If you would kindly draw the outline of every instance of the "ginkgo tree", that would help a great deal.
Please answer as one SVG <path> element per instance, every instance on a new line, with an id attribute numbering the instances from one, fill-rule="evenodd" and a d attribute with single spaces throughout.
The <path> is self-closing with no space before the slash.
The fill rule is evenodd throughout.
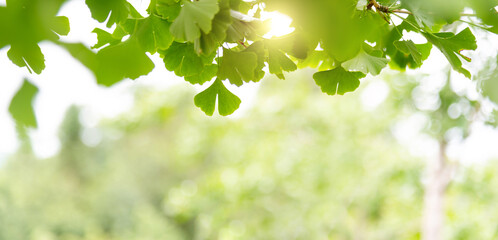
<path id="1" fill-rule="evenodd" d="M 61 46 L 94 73 L 97 83 L 106 86 L 111 86 L 127 78 L 134 79 L 149 74 L 155 67 L 149 56 L 156 53 L 163 59 L 165 67 L 192 84 L 212 83 L 194 98 L 195 105 L 211 116 L 217 107 L 220 115 L 229 115 L 239 107 L 240 99 L 226 88 L 227 83 L 239 86 L 249 82 L 259 82 L 267 72 L 285 80 L 285 73 L 301 68 L 309 67 L 318 69 L 313 78 L 322 91 L 330 95 L 341 95 L 355 90 L 360 84 L 360 79 L 369 74 L 377 75 L 386 67 L 403 71 L 407 68 L 419 68 L 435 46 L 442 52 L 454 70 L 471 79 L 471 74 L 461 62 L 472 60 L 462 54 L 462 50 L 476 50 L 477 44 L 471 28 L 479 28 L 498 34 L 498 0 L 317 0 L 310 1 L 294 0 L 151 0 L 145 17 L 125 0 L 85 0 L 94 20 L 106 23 L 107 29 L 94 28 L 98 42 L 90 48 L 80 43 L 68 43 L 60 40 L 59 36 L 67 35 L 71 28 L 67 17 L 56 15 L 66 0 L 6 0 L 6 6 L 0 8 L 0 48 L 9 47 L 7 54 L 13 63 L 36 74 L 41 73 L 45 67 L 44 55 L 38 44 L 42 41 L 51 41 Z M 36 119 L 32 111 L 31 102 L 38 89 L 27 80 L 11 102 L 10 112 L 20 125 L 36 127 Z M 284 36 L 268 38 L 264 37 L 269 28 L 267 22 L 260 20 L 261 12 L 277 11 L 287 15 L 292 19 L 293 32 Z M 403 35 L 408 32 L 418 34 L 426 39 L 426 43 L 417 44 Z M 467 27 L 457 32 L 449 31 L 447 26 L 457 23 Z"/>

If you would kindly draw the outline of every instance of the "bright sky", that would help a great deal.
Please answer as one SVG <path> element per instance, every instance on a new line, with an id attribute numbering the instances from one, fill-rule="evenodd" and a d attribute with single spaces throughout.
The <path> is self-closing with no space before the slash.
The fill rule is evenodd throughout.
<path id="1" fill-rule="evenodd" d="M 24 68 L 20 68 L 11 63 L 6 54 L 7 48 L 0 50 L 0 69 L 2 84 L 0 90 L 0 164 L 6 156 L 15 152 L 19 144 L 16 135 L 14 123 L 7 110 L 11 99 L 21 84 L 24 78 L 28 78 L 41 89 L 35 100 L 35 110 L 39 125 L 38 129 L 31 130 L 34 150 L 39 157 L 50 157 L 59 151 L 60 145 L 57 135 L 58 129 L 66 111 L 69 106 L 75 104 L 83 107 L 82 124 L 88 128 L 95 127 L 99 119 L 113 117 L 130 109 L 134 102 L 133 91 L 137 85 L 146 85 L 153 86 L 158 90 L 166 88 L 174 84 L 185 84 L 185 82 L 166 70 L 161 60 L 156 55 L 151 59 L 157 64 L 153 72 L 134 81 L 126 80 L 110 88 L 101 87 L 97 85 L 91 72 L 74 59 L 65 51 L 51 43 L 41 43 L 41 47 L 46 59 L 46 69 L 39 75 L 32 75 Z M 71 24 L 71 33 L 62 40 L 69 42 L 82 42 L 89 47 L 96 43 L 96 35 L 90 32 L 96 27 L 104 28 L 104 25 L 93 20 L 83 0 L 74 0 L 68 2 L 61 11 L 60 15 L 68 16 Z M 458 143 L 452 147 L 452 153 L 467 159 L 486 159 L 492 156 L 498 157 L 498 149 L 496 145 L 498 141 L 498 132 L 481 125 L 475 125 L 474 134 L 467 143 Z M 367 109 L 374 110 L 377 105 L 381 103 L 388 93 L 387 86 L 382 80 L 377 79 L 372 81 L 362 95 Z M 257 90 L 257 84 L 247 84 L 240 88 L 227 86 L 232 91 L 242 99 L 241 109 L 236 112 L 233 117 L 237 117 L 249 108 Z M 277 12 L 263 14 L 262 18 L 274 18 L 272 25 L 273 31 L 266 36 L 279 36 L 293 30 L 289 26 L 291 19 Z M 430 74 L 435 78 L 440 74 L 439 64 L 447 60 L 437 51 L 424 65 L 423 71 Z M 431 142 L 423 136 L 417 136 L 417 144 L 410 143 L 415 153 L 420 149 L 427 151 L 433 148 Z M 496 38 L 489 41 L 480 42 L 477 54 L 482 56 L 497 52 L 488 49 L 497 49 L 492 43 Z M 150 0 L 129 0 L 144 16 Z M 420 120 L 412 120 L 412 124 L 396 130 L 399 136 L 411 136 L 407 129 L 413 129 L 412 125 L 420 124 Z M 474 59 L 470 69 L 477 68 L 484 58 Z M 88 144 L 97 144 L 98 140 L 92 141 L 96 138 L 89 137 Z M 198 91 L 205 89 L 207 85 L 193 87 Z M 465 86 L 469 87 L 469 81 L 463 81 Z M 0 0 L 0 5 L 5 5 L 5 0 Z M 415 37 L 414 42 L 421 41 Z M 399 137 L 402 142 L 404 137 Z"/>

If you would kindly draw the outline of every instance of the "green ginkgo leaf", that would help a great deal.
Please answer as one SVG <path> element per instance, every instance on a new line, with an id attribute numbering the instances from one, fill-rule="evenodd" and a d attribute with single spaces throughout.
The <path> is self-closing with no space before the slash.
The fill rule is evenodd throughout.
<path id="1" fill-rule="evenodd" d="M 459 56 L 466 60 L 466 61 L 470 61 L 470 59 L 462 55 L 459 51 L 466 50 L 474 50 L 477 48 L 476 39 L 468 27 L 456 35 L 453 33 L 448 32 L 436 33 L 423 33 L 427 40 L 436 46 L 443 53 L 450 63 L 453 69 L 465 75 L 466 77 L 471 78 L 470 72 L 462 67 L 462 63 L 458 56 Z"/>
<path id="2" fill-rule="evenodd" d="M 113 46 L 108 46 L 97 53 L 97 59 L 98 65 L 95 73 L 98 83 L 106 86 L 110 86 L 126 78 L 135 79 L 152 71 L 154 67 L 153 63 L 147 55 L 141 50 L 137 41 L 133 39 L 131 39 Z"/>
<path id="3" fill-rule="evenodd" d="M 373 75 L 378 75 L 381 71 L 386 66 L 389 61 L 387 58 L 384 58 L 373 56 L 367 53 L 362 49 L 361 49 L 359 53 L 353 58 L 341 64 L 342 67 L 351 71 L 359 71 L 365 74 L 371 73 Z"/>
<path id="4" fill-rule="evenodd" d="M 179 14 L 181 10 L 181 7 L 180 0 L 157 0 L 156 3 L 156 8 L 155 8 L 157 12 L 162 18 L 167 20 L 169 21 L 173 21 Z"/>
<path id="5" fill-rule="evenodd" d="M 45 67 L 45 62 L 44 56 L 39 46 L 35 43 L 31 44 L 21 44 L 13 43 L 7 54 L 10 60 L 15 64 L 20 67 L 26 67 L 30 73 L 33 72 L 40 74 Z"/>
<path id="6" fill-rule="evenodd" d="M 111 27 L 114 23 L 118 23 L 126 20 L 129 12 L 129 6 L 127 6 L 128 2 L 125 0 L 87 0 L 85 1 L 91 12 L 93 18 L 100 22 L 105 22 L 108 18 L 107 27 Z"/>
<path id="7" fill-rule="evenodd" d="M 57 44 L 58 44 L 67 50 L 74 58 L 78 60 L 85 66 L 93 72 L 95 73 L 98 67 L 98 62 L 96 53 L 95 53 L 89 49 L 84 45 L 80 43 L 71 43 L 57 42 Z"/>
<path id="8" fill-rule="evenodd" d="M 159 52 L 163 58 L 166 68 L 170 71 L 174 71 L 177 76 L 185 77 L 185 80 L 193 84 L 201 84 L 212 79 L 216 74 L 218 67 L 212 63 L 216 53 L 216 51 L 209 55 L 197 55 L 194 49 L 194 44 L 190 43 L 182 43 L 174 42 L 167 50 L 160 50 Z"/>
<path id="9" fill-rule="evenodd" d="M 173 23 L 170 28 L 171 32 L 176 39 L 182 41 L 188 41 L 192 42 L 197 39 L 201 36 L 201 31 L 205 33 L 209 33 L 212 28 L 212 21 L 215 15 L 219 10 L 218 4 L 218 0 L 200 0 L 194 2 L 184 1 L 184 5 L 181 10 L 178 16 Z"/>
<path id="10" fill-rule="evenodd" d="M 216 76 L 218 70 L 218 66 L 214 64 L 209 64 L 211 65 L 207 65 L 203 66 L 202 71 L 197 74 L 186 76 L 183 78 L 187 81 L 192 84 L 202 84 L 209 81 Z"/>
<path id="11" fill-rule="evenodd" d="M 278 49 L 277 49 L 270 47 L 268 49 L 269 56 L 268 54 L 268 60 L 269 72 L 276 75 L 277 77 L 281 79 L 285 79 L 283 72 L 284 71 L 290 72 L 291 71 L 295 71 L 297 68 L 296 64 L 283 53 Z"/>
<path id="12" fill-rule="evenodd" d="M 67 35 L 70 31 L 70 27 L 69 20 L 67 17 L 63 16 L 57 16 L 53 18 L 51 23 L 50 24 L 50 29 L 56 33 L 60 35 Z"/>
<path id="13" fill-rule="evenodd" d="M 394 42 L 394 46 L 400 51 L 404 53 L 404 54 L 411 55 L 416 64 L 421 65 L 422 63 L 422 54 L 417 48 L 413 41 L 409 40 L 407 41 L 398 41 Z"/>
<path id="14" fill-rule="evenodd" d="M 136 30 L 132 35 L 136 36 L 139 43 L 143 50 L 151 53 L 155 53 L 159 49 L 167 49 L 171 45 L 173 41 L 173 37 L 169 30 L 171 23 L 158 17 L 154 15 L 152 15 L 144 19 L 137 20 Z"/>
<path id="15" fill-rule="evenodd" d="M 102 47 L 108 44 L 113 45 L 115 45 L 121 42 L 121 38 L 118 37 L 118 38 L 112 34 L 106 31 L 99 28 L 96 28 L 91 32 L 97 34 L 97 42 L 96 44 L 92 46 L 92 48 L 97 49 Z"/>
<path id="16" fill-rule="evenodd" d="M 239 108 L 241 101 L 237 96 L 232 93 L 227 89 L 218 77 L 210 87 L 195 96 L 194 99 L 195 105 L 205 112 L 207 116 L 212 116 L 214 112 L 217 99 L 218 105 L 218 111 L 220 115 L 225 116 L 229 115 Z"/>
<path id="17" fill-rule="evenodd" d="M 338 67 L 332 70 L 316 72 L 313 76 L 314 80 L 321 88 L 322 92 L 326 93 L 329 95 L 333 95 L 337 94 L 342 95 L 347 92 L 351 92 L 357 89 L 360 83 L 359 79 L 367 76 L 361 72 L 347 72 L 343 67 Z"/>
<path id="18" fill-rule="evenodd" d="M 34 85 L 30 83 L 26 78 L 23 84 L 11 101 L 9 108 L 9 112 L 19 126 L 24 127 L 32 127 L 37 128 L 37 121 L 34 112 L 32 104 L 34 98 L 38 92 L 38 88 Z"/>
<path id="19" fill-rule="evenodd" d="M 260 80 L 264 77 L 265 73 L 266 72 L 262 69 L 265 67 L 265 50 L 263 41 L 258 41 L 253 43 L 242 52 L 253 52 L 257 57 L 257 64 L 254 73 L 254 78 L 252 81 L 256 82 Z"/>
<path id="20" fill-rule="evenodd" d="M 258 57 L 255 52 L 245 51 L 239 52 L 224 48 L 223 52 L 223 56 L 219 65 L 218 77 L 222 80 L 227 79 L 233 84 L 240 86 L 244 83 L 243 82 L 257 81 L 255 77 L 255 71 L 258 65 Z"/>
<path id="21" fill-rule="evenodd" d="M 227 35 L 227 31 L 228 27 L 232 24 L 232 18 L 230 14 L 230 9 L 226 3 L 226 1 L 222 1 L 224 2 L 220 2 L 220 11 L 217 13 L 212 21 L 212 28 L 210 32 L 206 33 L 202 32 L 200 38 L 195 40 L 195 49 L 198 54 L 210 54 L 214 51 L 219 48 L 220 44 L 225 41 Z"/>

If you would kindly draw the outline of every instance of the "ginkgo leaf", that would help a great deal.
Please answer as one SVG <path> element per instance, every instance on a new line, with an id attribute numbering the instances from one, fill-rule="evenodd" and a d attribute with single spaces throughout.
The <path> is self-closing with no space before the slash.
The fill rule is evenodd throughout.
<path id="1" fill-rule="evenodd" d="M 30 83 L 26 78 L 21 87 L 12 99 L 9 107 L 9 111 L 11 115 L 19 126 L 26 127 L 32 127 L 37 128 L 37 121 L 34 112 L 32 104 L 34 98 L 38 92 L 38 88 L 34 85 Z"/>
<path id="2" fill-rule="evenodd" d="M 407 41 L 398 41 L 394 42 L 394 44 L 398 50 L 408 55 L 412 55 L 411 56 L 416 63 L 420 65 L 422 62 L 422 54 L 417 48 L 413 42 L 414 41 L 409 40 Z"/>
<path id="3" fill-rule="evenodd" d="M 215 16 L 212 22 L 212 30 L 208 33 L 201 32 L 201 38 L 195 40 L 195 49 L 198 54 L 210 54 L 217 49 L 218 49 L 222 42 L 224 42 L 227 35 L 227 31 L 228 27 L 232 24 L 232 19 L 230 14 L 230 10 L 225 0 L 220 3 L 220 10 Z"/>
<path id="4" fill-rule="evenodd" d="M 201 29 L 204 33 L 208 33 L 211 31 L 212 25 L 211 23 L 215 15 L 219 10 L 218 4 L 218 0 L 201 0 L 193 2 L 184 1 L 184 5 L 181 10 L 178 16 L 173 23 L 170 28 L 171 32 L 176 39 L 182 41 L 191 41 L 191 42 L 200 37 L 201 33 Z"/>
<path id="5" fill-rule="evenodd" d="M 426 26 L 432 29 L 443 21 L 446 21 L 450 23 L 459 19 L 460 15 L 464 8 L 463 1 L 452 1 L 449 5 L 447 0 L 419 0 L 415 1 L 401 1 L 401 7 L 410 10 L 412 14 L 415 18 L 418 23 L 422 26 Z"/>
<path id="6" fill-rule="evenodd" d="M 19 67 L 26 67 L 30 73 L 40 74 L 45 67 L 45 60 L 38 43 L 45 40 L 57 41 L 60 35 L 67 35 L 70 29 L 67 17 L 61 16 L 55 16 L 61 4 L 56 3 L 48 4 L 43 8 L 43 12 L 39 13 L 39 6 L 44 4 L 25 0 L 24 1 L 19 0 L 15 1 L 7 1 L 6 7 L 0 7 L 0 48 L 9 45 L 11 46 L 7 54 L 10 60 Z"/>
<path id="7" fill-rule="evenodd" d="M 269 20 L 265 21 L 261 21 L 258 19 L 243 19 L 240 15 L 244 15 L 238 12 L 232 10 L 230 11 L 232 18 L 232 24 L 228 27 L 226 41 L 235 43 L 241 41 L 245 39 L 254 41 L 262 39 L 260 38 L 269 31 Z"/>
<path id="8" fill-rule="evenodd" d="M 222 80 L 229 79 L 230 83 L 240 86 L 243 84 L 243 81 L 247 82 L 255 80 L 255 71 L 258 64 L 257 61 L 258 60 L 257 55 L 253 52 L 245 51 L 239 52 L 233 51 L 229 49 L 223 48 L 223 56 L 219 65 L 218 77 Z"/>
<path id="9" fill-rule="evenodd" d="M 198 75 L 194 78 L 204 77 L 202 78 L 205 79 L 207 73 L 211 72 L 208 70 L 203 74 L 204 68 L 206 66 L 212 65 L 213 59 L 215 55 L 215 52 L 208 56 L 196 54 L 192 43 L 182 43 L 174 42 L 167 50 L 159 51 L 163 59 L 166 68 L 170 71 L 174 71 L 177 76 L 193 76 Z M 195 84 L 200 82 L 198 80 L 194 80 Z M 209 81 L 212 77 L 208 79 Z"/>
<path id="10" fill-rule="evenodd" d="M 254 73 L 254 78 L 252 81 L 256 82 L 260 80 L 264 77 L 265 73 L 266 72 L 262 69 L 265 67 L 265 53 L 264 44 L 262 41 L 258 41 L 253 43 L 242 52 L 253 52 L 257 57 L 257 64 Z"/>
<path id="11" fill-rule="evenodd" d="M 220 115 L 225 116 L 229 115 L 239 108 L 241 101 L 237 96 L 232 93 L 227 89 L 218 77 L 210 87 L 195 96 L 194 99 L 195 105 L 205 112 L 207 116 L 212 116 L 214 112 L 217 99 L 218 105 L 218 111 Z"/>
<path id="12" fill-rule="evenodd" d="M 308 56 L 303 60 L 299 60 L 297 66 L 300 68 L 310 67 L 311 68 L 317 68 L 319 65 L 323 60 L 328 58 L 327 53 L 324 51 L 313 51 L 308 54 Z"/>
<path id="13" fill-rule="evenodd" d="M 359 71 L 365 74 L 371 73 L 373 75 L 378 75 L 381 71 L 386 66 L 389 61 L 388 59 L 379 57 L 373 56 L 367 53 L 362 49 L 361 49 L 359 53 L 353 58 L 341 64 L 342 67 L 351 71 Z"/>
<path id="14" fill-rule="evenodd" d="M 127 6 L 128 2 L 125 0 L 87 0 L 85 1 L 91 12 L 93 18 L 99 22 L 103 22 L 108 19 L 107 26 L 109 28 L 115 23 L 121 22 L 127 19 L 129 11 L 129 6 Z"/>
<path id="15" fill-rule="evenodd" d="M 450 63 L 453 69 L 465 75 L 466 77 L 471 78 L 470 72 L 462 67 L 462 63 L 457 55 L 461 56 L 461 57 L 467 61 L 471 60 L 459 53 L 463 50 L 475 50 L 477 47 L 475 36 L 472 33 L 469 28 L 467 28 L 456 35 L 452 33 L 448 32 L 438 33 L 423 33 L 427 40 L 436 46 L 443 53 Z"/>
<path id="16" fill-rule="evenodd" d="M 478 18 L 480 18 L 483 22 L 485 24 L 490 27 L 486 29 L 496 34 L 498 34 L 498 10 L 496 9 L 497 5 L 497 3 L 492 1 L 484 0 L 476 0 L 472 1 L 468 1 L 468 3 L 474 10 Z"/>
<path id="17" fill-rule="evenodd" d="M 133 39 L 130 39 L 117 45 L 105 47 L 97 53 L 97 57 L 98 65 L 95 73 L 98 83 L 106 86 L 110 86 L 126 78 L 135 79 L 150 72 L 154 68 L 154 64 L 146 54 L 141 50 L 137 41 Z"/>
<path id="18" fill-rule="evenodd" d="M 229 3 L 230 8 L 236 11 L 242 12 L 246 12 L 251 9 L 253 8 L 253 4 L 252 6 L 248 1 L 240 0 L 227 0 Z"/>
<path id="19" fill-rule="evenodd" d="M 382 69 L 386 67 L 386 66 L 389 61 L 387 58 L 376 57 L 366 53 L 362 48 L 359 53 L 353 58 L 341 64 L 342 67 L 351 71 L 359 71 L 365 74 L 369 73 L 375 76 L 379 74 Z"/>
<path id="20" fill-rule="evenodd" d="M 205 65 L 202 69 L 202 71 L 197 74 L 186 76 L 183 78 L 187 81 L 192 84 L 202 84 L 211 80 L 216 76 L 218 70 L 218 66 L 214 64 L 210 64 L 212 65 Z"/>
<path id="21" fill-rule="evenodd" d="M 268 56 L 268 60 L 269 72 L 276 75 L 277 77 L 281 79 L 285 79 L 283 72 L 284 71 L 290 72 L 291 71 L 295 71 L 297 68 L 296 64 L 283 53 L 279 50 L 271 47 L 267 49 L 269 53 Z"/>
<path id="22" fill-rule="evenodd" d="M 166 69 L 170 71 L 174 71 L 177 76 L 181 76 L 192 75 L 200 73 L 201 69 L 203 65 L 202 59 L 195 53 L 193 49 L 193 45 L 189 43 L 182 43 L 174 42 L 168 49 L 164 51 L 160 51 L 161 55 L 163 56 L 163 60 L 165 64 Z"/>
<path id="23" fill-rule="evenodd" d="M 157 0 L 156 4 L 156 10 L 159 15 L 164 19 L 171 21 L 173 21 L 179 14 L 181 10 L 180 0 Z"/>
<path id="24" fill-rule="evenodd" d="M 37 44 L 17 44 L 13 43 L 7 54 L 10 60 L 15 64 L 20 67 L 27 67 L 30 74 L 32 71 L 38 74 L 40 74 L 45 67 L 45 62 L 44 56 L 40 48 Z"/>
<path id="25" fill-rule="evenodd" d="M 424 44 L 415 44 L 409 48 L 416 47 L 410 51 L 414 52 L 411 55 L 409 49 L 405 47 L 403 41 L 400 43 L 396 42 L 393 44 L 396 45 L 396 51 L 392 52 L 390 56 L 391 56 L 391 60 L 389 64 L 392 68 L 401 70 L 405 70 L 407 66 L 413 69 L 421 67 L 423 61 L 427 59 L 429 56 L 433 45 L 429 42 Z M 416 53 L 415 51 L 416 48 Z"/>
<path id="26" fill-rule="evenodd" d="M 151 53 L 155 53 L 159 49 L 167 49 L 171 45 L 173 41 L 173 37 L 169 30 L 171 23 L 158 17 L 154 15 L 152 15 L 144 19 L 137 20 L 136 32 L 134 32 L 133 36 L 136 36 L 139 43 L 143 50 Z"/>
<path id="27" fill-rule="evenodd" d="M 50 29 L 56 33 L 60 35 L 67 35 L 70 31 L 70 27 L 69 20 L 67 17 L 63 16 L 55 16 L 50 24 Z"/>
<path id="28" fill-rule="evenodd" d="M 74 58 L 78 60 L 85 66 L 89 69 L 94 72 L 96 72 L 98 66 L 98 62 L 96 54 L 84 45 L 80 43 L 71 43 L 57 42 L 57 44 L 58 44 L 67 50 Z"/>
<path id="29" fill-rule="evenodd" d="M 104 46 L 108 44 L 113 45 L 117 44 L 121 42 L 121 38 L 117 38 L 112 34 L 106 31 L 99 28 L 96 28 L 91 32 L 97 34 L 97 43 L 91 47 L 95 49 L 96 49 Z"/>
<path id="30" fill-rule="evenodd" d="M 367 76 L 361 72 L 347 72 L 343 67 L 338 67 L 331 70 L 318 72 L 313 75 L 315 81 L 321 88 L 322 92 L 326 93 L 329 95 L 333 95 L 337 94 L 342 95 L 347 92 L 351 92 L 358 88 L 360 83 L 359 79 Z"/>

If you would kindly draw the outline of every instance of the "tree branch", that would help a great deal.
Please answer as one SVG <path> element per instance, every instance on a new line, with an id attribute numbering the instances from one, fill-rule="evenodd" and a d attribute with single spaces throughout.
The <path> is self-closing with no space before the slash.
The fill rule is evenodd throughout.
<path id="1" fill-rule="evenodd" d="M 407 10 L 399 9 L 389 9 L 389 7 L 381 5 L 375 0 L 368 0 L 370 6 L 371 6 L 375 7 L 377 11 L 388 14 L 389 13 L 397 13 L 413 15 L 413 13 Z M 460 16 L 464 17 L 465 16 L 471 17 L 475 17 L 476 15 L 477 14 L 469 13 L 460 13 Z"/>

